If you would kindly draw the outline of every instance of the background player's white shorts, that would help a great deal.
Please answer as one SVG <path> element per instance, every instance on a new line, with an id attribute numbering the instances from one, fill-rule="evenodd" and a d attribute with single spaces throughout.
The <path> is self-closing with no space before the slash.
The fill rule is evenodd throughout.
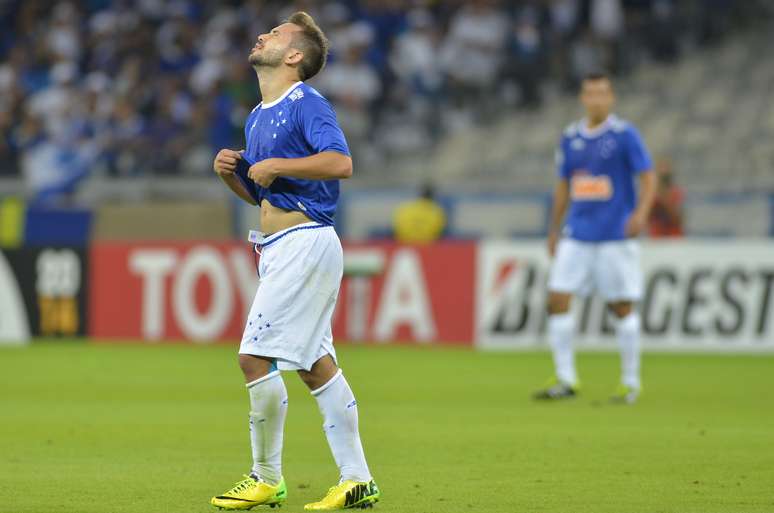
<path id="1" fill-rule="evenodd" d="M 558 244 L 548 283 L 549 291 L 568 293 L 582 296 L 586 296 L 596 292 L 609 302 L 616 301 L 637 301 L 641 298 L 643 289 L 643 274 L 641 269 L 639 241 L 632 239 L 594 243 L 584 242 L 564 237 Z"/>
<path id="2" fill-rule="evenodd" d="M 267 236 L 262 247 L 259 268 L 259 285 L 246 324 L 239 353 L 276 358 L 279 370 L 309 369 L 317 360 L 327 354 L 336 359 L 331 328 L 332 317 L 343 273 L 343 255 L 341 243 L 333 227 L 312 223 L 305 223 Z"/>

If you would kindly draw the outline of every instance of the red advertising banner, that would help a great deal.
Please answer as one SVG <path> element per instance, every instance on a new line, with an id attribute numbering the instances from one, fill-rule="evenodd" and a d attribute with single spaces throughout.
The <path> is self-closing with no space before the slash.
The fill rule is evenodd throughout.
<path id="1" fill-rule="evenodd" d="M 199 243 L 97 243 L 91 247 L 90 336 L 98 338 L 113 338 L 159 340 L 190 340 L 204 342 L 240 338 L 246 313 L 252 301 L 258 283 L 251 246 L 244 244 L 203 242 Z"/>
<path id="2" fill-rule="evenodd" d="M 473 344 L 475 308 L 474 304 L 476 257 L 476 244 L 471 242 L 449 242 L 423 246 L 402 246 L 391 243 L 375 244 L 350 244 L 345 246 L 345 275 L 334 320 L 334 334 L 337 338 L 354 341 L 363 340 L 379 342 L 403 341 L 424 343 L 435 342 L 447 344 Z"/>
<path id="3" fill-rule="evenodd" d="M 258 283 L 253 254 L 249 245 L 236 243 L 191 242 L 187 243 L 98 243 L 92 246 L 90 258 L 90 300 L 89 335 L 99 339 L 190 340 L 203 343 L 221 340 L 238 341 Z M 334 335 L 338 341 L 411 342 L 472 344 L 474 332 L 474 288 L 476 249 L 475 243 L 446 243 L 418 247 L 383 244 L 345 244 L 345 276 L 334 319 Z"/>

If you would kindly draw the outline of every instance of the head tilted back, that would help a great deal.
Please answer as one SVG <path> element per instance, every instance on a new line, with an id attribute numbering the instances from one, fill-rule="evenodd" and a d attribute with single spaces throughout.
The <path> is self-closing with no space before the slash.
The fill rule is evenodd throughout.
<path id="1" fill-rule="evenodd" d="M 326 63 L 329 46 L 328 40 L 323 32 L 310 15 L 303 11 L 299 11 L 291 15 L 286 21 L 298 26 L 302 29 L 295 33 L 293 39 L 291 46 L 303 53 L 303 58 L 298 65 L 298 73 L 301 80 L 307 80 L 319 73 Z"/>

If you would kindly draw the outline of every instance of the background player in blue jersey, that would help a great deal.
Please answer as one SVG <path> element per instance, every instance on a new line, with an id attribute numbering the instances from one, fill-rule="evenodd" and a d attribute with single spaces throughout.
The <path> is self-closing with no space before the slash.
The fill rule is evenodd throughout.
<path id="1" fill-rule="evenodd" d="M 380 495 L 369 471 L 359 436 L 357 405 L 350 387 L 338 367 L 332 341 L 331 320 L 343 272 L 342 246 L 332 226 L 339 192 L 338 180 L 352 176 L 352 163 L 348 147 L 331 105 L 315 90 L 302 82 L 319 73 L 326 61 L 328 41 L 308 13 L 298 12 L 268 33 L 260 35 L 248 58 L 258 77 L 263 101 L 250 113 L 245 126 L 246 147 L 243 151 L 221 150 L 215 158 L 214 169 L 227 186 L 242 199 L 261 208 L 261 233 L 256 236 L 256 249 L 261 251 L 259 270 L 260 283 L 249 314 L 239 352 L 239 362 L 247 384 L 250 401 L 250 430 L 253 460 L 251 472 L 232 489 L 212 499 L 211 504 L 224 509 L 248 509 L 258 505 L 277 505 L 285 500 L 287 491 L 281 469 L 281 456 L 288 395 L 279 370 L 296 370 L 315 396 L 324 419 L 324 430 L 340 474 L 340 480 L 321 501 L 305 505 L 306 510 L 329 510 L 372 505 Z"/>
<path id="2" fill-rule="evenodd" d="M 579 385 L 572 344 L 574 321 L 569 311 L 572 296 L 596 292 L 601 295 L 616 318 L 616 329 L 622 360 L 621 384 L 612 399 L 630 403 L 635 401 L 641 389 L 640 374 L 640 320 L 634 306 L 642 294 L 643 278 L 640 266 L 640 248 L 636 238 L 645 227 L 655 192 L 655 183 L 650 156 L 636 128 L 612 113 L 615 98 L 610 80 L 603 74 L 589 75 L 582 83 L 580 98 L 586 112 L 585 118 L 568 126 L 563 133 L 557 152 L 558 179 L 556 184 L 548 242 L 549 253 L 554 258 L 549 280 L 548 331 L 556 372 L 555 380 L 549 387 L 536 393 L 536 399 L 557 399 L 576 396 Z"/>

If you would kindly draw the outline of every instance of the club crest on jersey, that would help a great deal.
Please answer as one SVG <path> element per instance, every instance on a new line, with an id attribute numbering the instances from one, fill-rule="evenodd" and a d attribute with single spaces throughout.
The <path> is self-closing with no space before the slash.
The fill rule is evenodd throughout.
<path id="1" fill-rule="evenodd" d="M 583 150 L 585 147 L 586 143 L 580 138 L 576 138 L 571 141 L 570 145 L 571 149 L 578 151 Z"/>
<path id="2" fill-rule="evenodd" d="M 607 159 L 611 157 L 617 146 L 616 140 L 612 137 L 605 137 L 599 144 L 599 150 L 601 158 Z"/>

